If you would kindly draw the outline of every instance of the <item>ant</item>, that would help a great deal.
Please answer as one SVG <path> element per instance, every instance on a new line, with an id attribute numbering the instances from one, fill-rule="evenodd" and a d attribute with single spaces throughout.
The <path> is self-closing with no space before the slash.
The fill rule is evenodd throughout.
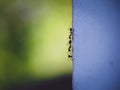
<path id="1" fill-rule="evenodd" d="M 73 31 L 72 27 L 68 30 L 70 31 L 69 38 L 69 43 L 68 41 L 69 45 L 68 50 L 69 54 L 68 55 L 68 59 L 71 59 L 72 61 L 72 43 L 73 35 L 72 37 Z"/>
<path id="2" fill-rule="evenodd" d="M 68 55 L 68 58 L 72 58 L 72 55 Z"/>
<path id="3" fill-rule="evenodd" d="M 69 40 L 69 43 L 68 52 L 71 52 L 72 47 L 71 43 L 72 45 L 72 40 Z"/>

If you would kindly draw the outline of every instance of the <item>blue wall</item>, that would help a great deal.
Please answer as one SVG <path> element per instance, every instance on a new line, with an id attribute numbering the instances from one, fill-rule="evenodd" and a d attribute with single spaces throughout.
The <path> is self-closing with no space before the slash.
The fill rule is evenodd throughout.
<path id="1" fill-rule="evenodd" d="M 120 0 L 73 0 L 73 26 L 74 30 L 73 49 L 73 56 L 74 60 L 73 65 L 73 90 L 120 90 Z"/>

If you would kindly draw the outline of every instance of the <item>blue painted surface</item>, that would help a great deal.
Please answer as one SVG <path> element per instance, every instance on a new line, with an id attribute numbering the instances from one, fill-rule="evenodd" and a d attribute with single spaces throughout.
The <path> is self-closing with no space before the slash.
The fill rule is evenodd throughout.
<path id="1" fill-rule="evenodd" d="M 73 65 L 73 90 L 120 90 L 120 0 L 73 0 L 73 26 L 74 30 L 73 49 L 73 56 L 74 60 Z"/>

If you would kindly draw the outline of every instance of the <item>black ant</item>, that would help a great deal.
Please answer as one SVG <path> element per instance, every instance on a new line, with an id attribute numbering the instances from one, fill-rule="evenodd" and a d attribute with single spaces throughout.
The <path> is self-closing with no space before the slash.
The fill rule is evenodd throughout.
<path id="1" fill-rule="evenodd" d="M 73 35 L 72 37 L 73 31 L 72 30 L 74 29 L 70 28 L 69 31 L 70 31 L 69 38 L 69 43 L 68 41 L 69 45 L 68 50 L 69 54 L 68 55 L 68 59 L 71 59 L 72 61 L 72 43 Z"/>
<path id="2" fill-rule="evenodd" d="M 68 58 L 72 58 L 72 55 L 68 55 Z"/>

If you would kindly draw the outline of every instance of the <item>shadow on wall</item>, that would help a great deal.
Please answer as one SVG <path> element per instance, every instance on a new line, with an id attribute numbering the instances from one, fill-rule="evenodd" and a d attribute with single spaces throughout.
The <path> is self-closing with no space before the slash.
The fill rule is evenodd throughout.
<path id="1" fill-rule="evenodd" d="M 3 89 L 8 90 L 72 90 L 72 76 L 64 76 L 62 77 L 50 80 L 44 81 L 45 82 L 41 82 L 37 81 L 39 82 L 34 82 L 30 84 L 24 85 L 26 84 L 21 85 L 23 84 L 19 85 L 4 86 L 6 87 Z"/>

